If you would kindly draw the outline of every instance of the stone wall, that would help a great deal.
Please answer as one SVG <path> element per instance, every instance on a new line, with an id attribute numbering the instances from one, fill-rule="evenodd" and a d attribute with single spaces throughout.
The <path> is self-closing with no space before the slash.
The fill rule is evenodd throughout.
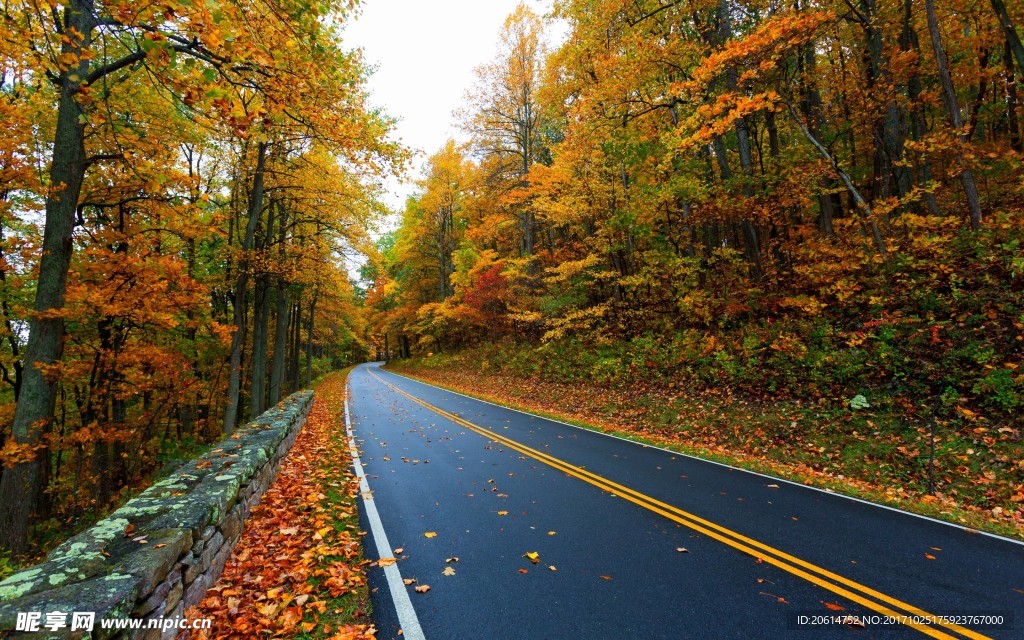
<path id="1" fill-rule="evenodd" d="M 304 391 L 292 395 L 218 444 L 215 448 L 157 482 L 103 520 L 55 548 L 41 564 L 15 574 L 0 583 L 0 637 L 7 637 L 16 627 L 18 613 L 41 612 L 39 632 L 24 635 L 33 637 L 74 638 L 165 638 L 177 636 L 177 629 L 132 631 L 103 629 L 101 619 L 135 619 L 180 618 L 187 608 L 199 602 L 219 576 L 240 534 L 246 517 L 274 479 L 281 462 L 305 420 L 313 399 L 313 391 Z M 71 631 L 72 612 L 96 612 L 92 632 Z M 46 629 L 47 613 L 67 613 L 67 626 L 56 630 Z"/>

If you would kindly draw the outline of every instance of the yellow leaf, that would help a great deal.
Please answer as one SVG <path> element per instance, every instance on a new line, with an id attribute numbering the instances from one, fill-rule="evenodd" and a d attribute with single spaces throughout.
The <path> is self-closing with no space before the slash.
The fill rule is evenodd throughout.
<path id="1" fill-rule="evenodd" d="M 424 533 L 424 537 L 429 538 L 433 538 L 437 536 L 436 532 L 429 531 Z"/>
<path id="2" fill-rule="evenodd" d="M 455 575 L 455 569 L 449 566 L 445 568 L 442 574 L 446 576 L 451 576 Z"/>
<path id="3" fill-rule="evenodd" d="M 539 556 L 538 552 L 528 552 L 523 556 L 528 558 L 531 562 L 535 564 L 539 562 Z"/>

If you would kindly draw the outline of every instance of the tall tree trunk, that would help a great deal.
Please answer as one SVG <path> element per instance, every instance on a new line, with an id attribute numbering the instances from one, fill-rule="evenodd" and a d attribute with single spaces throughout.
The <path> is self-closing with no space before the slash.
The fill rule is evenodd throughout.
<path id="1" fill-rule="evenodd" d="M 747 119 L 745 116 L 737 119 L 735 125 L 741 169 L 744 175 L 742 191 L 745 198 L 752 199 L 755 194 L 753 181 L 754 177 L 752 153 Z M 758 230 L 750 219 L 744 219 L 741 224 L 744 241 L 744 253 L 753 277 L 758 278 L 763 274 Z M 730 0 L 720 0 L 718 9 L 719 37 L 722 44 L 731 38 Z M 739 92 L 737 67 L 733 66 L 728 69 L 726 75 L 727 88 L 734 93 Z"/>
<path id="2" fill-rule="evenodd" d="M 951 125 L 962 145 L 968 142 L 964 129 L 956 94 L 948 67 L 948 63 L 942 43 L 933 0 L 925 0 L 928 26 L 933 46 L 940 83 L 942 87 L 942 96 Z M 967 165 L 961 149 L 957 151 L 957 160 L 961 166 L 960 178 L 964 189 L 970 214 L 970 227 L 975 230 L 980 228 L 982 217 L 979 197 L 972 172 Z"/>
<path id="3" fill-rule="evenodd" d="M 927 123 L 925 117 L 924 105 L 921 99 L 922 85 L 918 71 L 920 67 L 918 62 L 913 67 L 908 77 L 907 84 L 907 91 L 910 104 L 909 108 L 911 135 L 915 141 L 921 141 L 927 132 Z M 926 190 L 924 197 L 926 206 L 932 215 L 939 216 L 940 212 L 932 185 L 932 175 L 930 159 L 927 153 L 919 152 L 917 161 L 919 178 L 918 182 Z M 912 51 L 920 56 L 920 46 L 917 34 L 912 21 L 912 0 L 904 0 L 903 28 L 900 38 L 900 43 L 902 51 Z"/>
<path id="4" fill-rule="evenodd" d="M 968 141 L 972 141 L 978 126 L 980 115 L 988 90 L 988 74 L 984 72 L 988 66 L 990 58 L 990 52 L 987 48 L 982 50 L 979 56 L 979 62 L 980 78 L 978 87 L 972 104 L 970 108 L 966 137 Z"/>
<path id="5" fill-rule="evenodd" d="M 820 138 L 825 125 L 821 97 L 817 86 L 816 73 L 817 56 L 815 50 L 814 43 L 805 46 L 803 54 L 805 84 L 803 109 L 809 131 L 816 138 Z M 835 214 L 831 194 L 826 193 L 818 195 L 819 213 L 819 227 L 822 232 L 830 236 L 834 234 L 834 223 Z M 822 185 L 828 189 L 835 185 L 833 180 L 825 179 Z"/>
<path id="6" fill-rule="evenodd" d="M 314 332 L 315 310 L 319 292 L 318 290 L 314 289 L 313 297 L 310 306 L 307 330 L 306 361 L 305 386 L 310 386 L 312 379 L 313 342 L 314 336 Z"/>
<path id="7" fill-rule="evenodd" d="M 263 142 L 258 144 L 257 159 L 249 201 L 248 219 L 242 242 L 242 255 L 239 261 L 235 284 L 233 307 L 234 305 L 235 327 L 229 361 L 229 381 L 227 395 L 227 402 L 223 419 L 223 433 L 227 435 L 231 434 L 237 421 L 241 378 L 242 353 L 246 331 L 245 312 L 249 275 L 250 253 L 253 247 L 256 227 L 263 206 L 267 143 Z"/>
<path id="8" fill-rule="evenodd" d="M 281 399 L 285 376 L 286 362 L 287 338 L 290 305 L 288 284 L 282 277 L 278 276 L 276 286 L 275 328 L 273 354 L 271 369 L 269 399 L 268 406 L 275 406 Z"/>
<path id="9" fill-rule="evenodd" d="M 796 111 L 791 105 L 787 105 L 790 116 L 804 136 L 832 166 L 834 170 L 846 186 L 852 198 L 863 214 L 862 221 L 870 228 L 876 250 L 884 262 L 888 263 L 888 255 L 887 244 L 879 226 L 869 205 L 854 185 L 849 175 L 840 167 L 835 159 L 828 151 L 810 132 L 800 119 Z"/>
<path id="10" fill-rule="evenodd" d="M 903 120 L 898 106 L 891 97 L 886 97 L 884 107 L 884 113 L 874 121 L 872 133 L 874 148 L 874 184 L 871 195 L 886 198 L 894 196 L 902 198 L 910 189 L 910 175 L 902 165 L 904 142 Z M 860 0 L 860 11 L 865 20 L 864 25 L 868 56 L 866 72 L 868 88 L 876 94 L 886 95 L 891 89 L 887 84 L 890 77 L 882 35 L 877 25 L 878 17 L 875 0 Z"/>
<path id="11" fill-rule="evenodd" d="M 250 413 L 254 417 L 263 413 L 267 407 L 266 399 L 267 383 L 267 346 L 269 339 L 269 319 L 270 309 L 269 302 L 270 280 L 268 273 L 261 272 L 258 278 L 254 308 L 254 322 L 253 345 L 250 390 Z M 279 208 L 272 201 L 268 209 L 268 217 L 266 227 L 259 245 L 264 252 L 269 248 L 274 232 L 276 213 Z"/>
<path id="12" fill-rule="evenodd" d="M 797 61 L 803 86 L 803 99 L 801 103 L 801 109 L 806 119 L 808 128 L 813 136 L 820 139 L 825 127 L 825 120 L 822 101 L 816 78 L 817 62 L 816 42 L 811 42 L 804 45 Z M 834 235 L 835 208 L 833 204 L 833 195 L 829 193 L 822 193 L 817 196 L 819 208 L 818 224 L 820 231 L 829 236 Z M 826 191 L 831 191 L 835 185 L 835 181 L 829 178 L 822 178 L 822 185 Z M 795 0 L 795 8 L 798 12 L 802 10 L 799 0 Z"/>
<path id="13" fill-rule="evenodd" d="M 53 417 L 58 381 L 44 376 L 43 369 L 59 361 L 63 345 L 64 321 L 56 312 L 64 307 L 68 271 L 73 250 L 72 234 L 77 206 L 87 166 L 84 144 L 85 115 L 77 100 L 81 81 L 89 73 L 89 57 L 85 54 L 90 47 L 95 25 L 93 0 L 69 0 L 66 4 L 62 55 L 78 61 L 75 66 L 62 72 L 59 79 L 59 98 L 50 177 L 52 188 L 46 199 L 42 254 L 40 259 L 36 292 L 25 355 L 24 376 L 13 420 L 11 439 L 16 444 L 33 449 L 33 459 L 13 464 L 0 478 L 0 547 L 19 557 L 26 552 L 28 528 L 32 515 L 37 511 L 43 492 L 44 458 L 47 454 L 42 438 Z"/>
<path id="14" fill-rule="evenodd" d="M 990 0 L 993 8 L 1004 31 L 1007 43 L 1010 47 L 1020 69 L 1024 74 L 1024 46 L 1007 11 L 1004 0 Z"/>
<path id="15" fill-rule="evenodd" d="M 1010 42 L 1005 42 L 1003 57 L 1004 65 L 1004 74 L 1007 99 L 1007 125 L 1011 148 L 1018 152 L 1024 151 L 1024 145 L 1022 145 L 1020 128 L 1016 111 L 1017 111 L 1018 98 L 1016 78 L 1013 64 L 1011 47 Z M 1024 73 L 1024 67 L 1021 72 Z"/>
<path id="16" fill-rule="evenodd" d="M 266 274 L 261 274 L 257 281 L 254 303 L 254 325 L 252 347 L 252 355 L 250 389 L 250 415 L 254 418 L 262 413 L 266 408 L 266 352 L 268 337 L 269 313 L 270 309 L 268 300 L 269 282 Z"/>
<path id="17" fill-rule="evenodd" d="M 301 335 L 302 317 L 302 300 L 300 295 L 296 301 L 294 311 L 292 314 L 291 344 L 289 356 L 289 381 L 290 391 L 294 392 L 299 389 L 300 385 Z"/>
<path id="18" fill-rule="evenodd" d="M 288 283 L 280 273 L 276 276 L 275 305 L 275 324 L 273 354 L 271 368 L 269 399 L 269 406 L 275 406 L 281 399 L 286 369 L 287 333 L 288 329 L 290 304 Z M 279 208 L 278 219 L 278 257 L 281 264 L 279 269 L 283 270 L 286 256 L 287 224 L 287 216 L 284 204 L 278 203 Z"/>

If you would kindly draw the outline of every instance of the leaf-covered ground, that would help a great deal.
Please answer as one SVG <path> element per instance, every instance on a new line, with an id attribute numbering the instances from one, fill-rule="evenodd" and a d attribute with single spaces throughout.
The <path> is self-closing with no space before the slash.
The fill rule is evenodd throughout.
<path id="1" fill-rule="evenodd" d="M 363 560 L 356 502 L 359 486 L 351 471 L 344 426 L 344 399 L 347 370 L 329 375 L 316 387 L 316 397 L 306 423 L 284 461 L 276 479 L 247 519 L 244 531 L 219 581 L 208 591 L 205 599 L 188 613 L 189 618 L 212 618 L 212 628 L 192 634 L 198 640 L 286 637 L 355 640 L 373 639 L 376 634 L 369 617 L 370 606 L 366 575 L 367 562 Z"/>
<path id="2" fill-rule="evenodd" d="M 929 434 L 926 428 L 910 428 L 899 418 L 871 408 L 861 410 L 788 400 L 754 400 L 721 390 L 695 390 L 659 383 L 606 385 L 578 382 L 564 382 L 491 371 L 464 355 L 391 362 L 388 368 L 463 393 L 631 438 L 888 504 L 973 527 L 1024 538 L 1024 464 L 1019 457 L 1019 432 L 1011 428 L 998 429 L 986 424 L 940 425 L 931 477 L 938 490 L 928 493 Z"/>

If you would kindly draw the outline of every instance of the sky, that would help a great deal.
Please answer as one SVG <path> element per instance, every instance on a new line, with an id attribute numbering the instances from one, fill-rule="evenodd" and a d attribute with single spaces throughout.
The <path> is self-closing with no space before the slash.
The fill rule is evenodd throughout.
<path id="1" fill-rule="evenodd" d="M 494 58 L 497 40 L 506 16 L 513 12 L 521 0 L 362 0 L 360 15 L 346 27 L 343 38 L 346 47 L 362 47 L 367 62 L 377 68 L 369 80 L 372 104 L 398 119 L 396 137 L 421 153 L 412 162 L 417 175 L 427 156 L 437 152 L 448 138 L 464 139 L 457 126 L 452 112 L 461 105 L 464 94 L 474 83 L 474 68 Z M 389 193 L 386 201 L 393 209 L 401 209 L 407 196 L 416 189 L 412 182 L 392 181 L 386 185 Z M 527 0 L 526 4 L 542 16 L 551 10 L 551 0 Z"/>

